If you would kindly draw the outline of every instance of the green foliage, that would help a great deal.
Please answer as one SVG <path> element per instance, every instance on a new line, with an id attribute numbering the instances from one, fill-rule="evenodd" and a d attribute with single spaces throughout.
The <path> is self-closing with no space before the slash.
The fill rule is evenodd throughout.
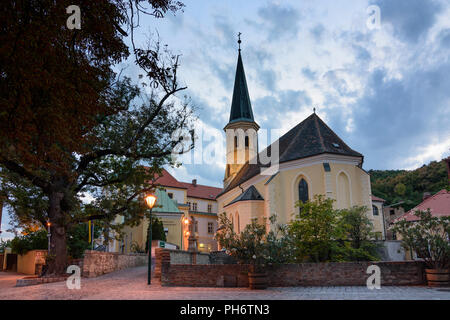
<path id="1" fill-rule="evenodd" d="M 252 219 L 251 223 L 246 226 L 239 234 L 236 233 L 230 220 L 225 213 L 219 214 L 219 229 L 215 237 L 221 247 L 225 248 L 227 252 L 241 263 L 246 264 L 250 264 L 257 268 L 267 264 L 287 263 L 291 259 L 289 247 L 289 241 L 287 241 L 285 228 L 276 224 L 276 217 L 272 215 L 269 219 L 272 226 L 270 231 L 266 233 L 266 218 L 262 223 L 258 223 L 257 219 Z"/>
<path id="2" fill-rule="evenodd" d="M 444 269 L 450 267 L 450 217 L 446 216 L 440 217 L 433 217 L 430 211 L 418 211 L 414 213 L 420 220 L 412 222 L 402 219 L 394 224 L 393 231 L 401 235 L 402 239 L 402 244 L 407 251 L 411 249 L 416 252 L 418 256 L 424 260 L 428 268 L 435 269 Z"/>
<path id="3" fill-rule="evenodd" d="M 364 206 L 355 206 L 348 209 L 344 209 L 340 211 L 341 217 L 339 224 L 345 234 L 347 239 L 350 239 L 353 248 L 358 249 L 363 245 L 363 243 L 368 241 L 375 236 L 373 232 L 373 225 L 371 221 L 367 216 L 366 213 L 368 209 Z"/>
<path id="4" fill-rule="evenodd" d="M 11 240 L 7 240 L 5 241 L 2 239 L 0 239 L 0 253 L 3 253 L 4 252 L 6 248 L 11 247 Z"/>
<path id="5" fill-rule="evenodd" d="M 84 253 L 84 251 L 91 248 L 91 244 L 89 241 L 89 232 L 87 223 L 78 224 L 73 226 L 72 228 L 68 230 L 67 235 L 67 246 L 69 255 L 74 259 L 78 259 L 82 257 Z M 94 227 L 94 239 L 99 237 L 101 232 L 100 228 Z"/>
<path id="6" fill-rule="evenodd" d="M 164 231 L 164 227 L 162 221 L 161 221 L 157 218 L 158 217 L 152 216 L 152 240 L 159 240 L 166 241 L 166 235 Z M 150 235 L 150 223 L 147 229 L 147 239 L 145 248 L 145 252 L 148 252 L 148 239 Z"/>
<path id="7" fill-rule="evenodd" d="M 313 201 L 308 201 L 304 203 L 300 201 L 295 205 L 300 208 L 300 212 L 295 217 L 288 225 L 288 232 L 293 242 L 293 247 L 296 249 L 294 253 L 296 261 L 301 262 L 307 261 L 314 262 L 333 261 L 333 248 L 335 245 L 335 240 L 343 238 L 343 231 L 339 223 L 340 211 L 333 209 L 333 200 L 325 198 L 323 195 L 316 195 Z"/>
<path id="8" fill-rule="evenodd" d="M 34 250 L 42 250 L 48 248 L 48 244 L 47 231 L 43 229 L 33 232 L 28 232 L 28 230 L 25 230 L 25 235 L 17 236 L 11 240 L 11 246 L 12 252 L 20 255 L 25 254 L 29 251 Z"/>
<path id="9" fill-rule="evenodd" d="M 401 201 L 405 201 L 402 205 L 406 212 L 419 204 L 422 200 L 424 192 L 430 192 L 433 194 L 443 189 L 448 188 L 447 174 L 445 160 L 438 161 L 434 161 L 415 170 L 410 171 L 404 170 L 370 170 L 372 191 L 374 195 L 382 198 L 386 200 L 386 205 L 397 203 Z"/>

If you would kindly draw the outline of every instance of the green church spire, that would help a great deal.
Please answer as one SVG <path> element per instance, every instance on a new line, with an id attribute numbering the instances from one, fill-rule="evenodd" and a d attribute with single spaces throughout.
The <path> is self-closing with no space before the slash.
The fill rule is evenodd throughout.
<path id="1" fill-rule="evenodd" d="M 230 116 L 229 122 L 235 122 L 239 121 L 254 122 L 253 114 L 249 95 L 246 80 L 243 64 L 242 62 L 240 44 L 241 42 L 240 37 L 241 33 L 238 33 L 239 38 L 238 43 L 239 45 L 238 58 L 235 79 Z"/>

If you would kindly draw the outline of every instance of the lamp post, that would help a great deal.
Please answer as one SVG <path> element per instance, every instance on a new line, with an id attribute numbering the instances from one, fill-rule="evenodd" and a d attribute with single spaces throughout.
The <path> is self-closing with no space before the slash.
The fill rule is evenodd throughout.
<path id="1" fill-rule="evenodd" d="M 145 200 L 147 205 L 150 209 L 149 225 L 148 246 L 148 260 L 149 258 L 148 265 L 148 285 L 152 284 L 151 283 L 151 275 L 152 259 L 151 255 L 152 247 L 152 209 L 157 199 L 158 198 L 154 195 L 152 194 L 145 196 Z"/>
<path id="2" fill-rule="evenodd" d="M 47 233 L 48 241 L 48 255 L 50 255 L 51 238 L 51 234 L 50 229 L 51 223 L 49 222 L 47 222 L 47 227 L 48 235 Z"/>

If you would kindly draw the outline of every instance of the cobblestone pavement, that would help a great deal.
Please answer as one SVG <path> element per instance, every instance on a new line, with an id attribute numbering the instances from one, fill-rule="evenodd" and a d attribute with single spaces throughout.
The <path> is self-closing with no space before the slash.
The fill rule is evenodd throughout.
<path id="1" fill-rule="evenodd" d="M 86 279 L 81 278 L 81 290 L 71 290 L 67 289 L 65 282 L 51 283 L 26 287 L 3 287 L 0 291 L 0 300 L 17 299 L 121 299 L 148 299 L 181 300 L 189 299 L 198 300 L 206 299 L 217 300 L 250 300 L 265 299 L 270 300 L 274 299 L 291 300 L 327 300 L 331 299 L 335 300 L 346 299 L 352 300 L 367 299 L 371 300 L 386 299 L 401 300 L 408 299 L 431 300 L 450 300 L 450 289 L 441 290 L 424 287 L 398 287 L 386 286 L 378 290 L 370 290 L 365 287 L 306 287 L 272 288 L 265 290 L 250 290 L 246 288 L 202 288 L 180 287 L 162 287 L 155 280 L 150 287 L 146 283 L 147 267 L 139 267 L 119 271 L 95 278 Z M 3 272 L 0 276 L 0 282 L 4 274 Z"/>

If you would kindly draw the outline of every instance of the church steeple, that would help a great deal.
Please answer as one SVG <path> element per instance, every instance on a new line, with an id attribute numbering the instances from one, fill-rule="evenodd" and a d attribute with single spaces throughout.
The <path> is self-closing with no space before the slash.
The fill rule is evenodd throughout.
<path id="1" fill-rule="evenodd" d="M 236 70 L 234 86 L 231 109 L 229 121 L 230 123 L 239 121 L 254 122 L 254 120 L 246 79 L 241 54 L 240 44 L 241 42 L 239 32 L 239 45 L 237 66 Z"/>
<path id="2" fill-rule="evenodd" d="M 227 138 L 227 162 L 224 180 L 224 188 L 228 185 L 247 161 L 251 162 L 255 159 L 258 151 L 258 142 L 257 133 L 259 126 L 254 120 L 244 69 L 241 54 L 241 50 L 240 46 L 241 42 L 240 38 L 241 32 L 239 35 L 238 45 L 239 43 L 238 58 L 232 100 L 230 116 L 228 124 L 224 128 Z"/>

